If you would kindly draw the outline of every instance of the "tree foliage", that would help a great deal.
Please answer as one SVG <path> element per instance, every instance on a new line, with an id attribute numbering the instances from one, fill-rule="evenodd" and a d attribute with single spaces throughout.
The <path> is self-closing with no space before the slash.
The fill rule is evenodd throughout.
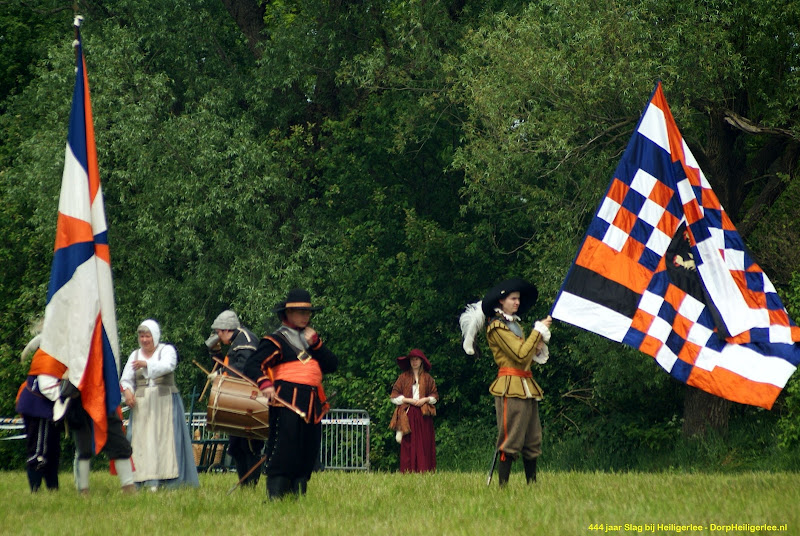
<path id="1" fill-rule="evenodd" d="M 165 339 L 179 347 L 179 383 L 187 402 L 206 380 L 191 359 L 209 363 L 202 344 L 218 311 L 232 306 L 256 333 L 266 333 L 277 324 L 271 309 L 291 287 L 306 287 L 325 308 L 313 322 L 341 359 L 340 371 L 325 381 L 336 406 L 367 408 L 374 422 L 372 454 L 376 467 L 392 467 L 397 452 L 388 425 L 390 387 L 397 374 L 395 358 L 418 346 L 431 358 L 440 392 L 440 452 L 470 451 L 469 439 L 491 437 L 491 401 L 486 388 L 496 371 L 486 348 L 478 359 L 462 355 L 457 319 L 465 304 L 476 300 L 497 280 L 516 275 L 535 281 L 542 297 L 528 320 L 545 316 L 656 79 L 662 80 L 675 117 L 728 211 L 746 232 L 747 241 L 797 316 L 796 254 L 797 54 L 794 2 L 654 2 L 550 0 L 526 4 L 500 1 L 365 1 L 153 0 L 88 0 L 78 3 L 86 19 L 83 31 L 109 231 L 123 359 L 135 348 L 137 323 L 150 316 L 161 323 Z M 0 201 L 3 261 L 0 360 L 0 413 L 11 414 L 14 391 L 25 373 L 18 359 L 31 320 L 42 314 L 50 264 L 73 72 L 71 12 L 46 10 L 47 3 L 20 2 L 0 18 L 3 84 L 0 94 Z M 632 467 L 638 450 L 663 451 L 681 429 L 683 389 L 642 355 L 566 325 L 556 325 L 550 364 L 534 372 L 548 395 L 541 407 L 550 446 L 595 445 L 597 467 Z M 791 429 L 798 417 L 793 409 L 781 420 Z"/>

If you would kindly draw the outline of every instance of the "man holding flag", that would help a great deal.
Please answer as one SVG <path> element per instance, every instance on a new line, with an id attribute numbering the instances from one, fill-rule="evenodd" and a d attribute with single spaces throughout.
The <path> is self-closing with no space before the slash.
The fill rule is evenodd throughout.
<path id="1" fill-rule="evenodd" d="M 74 471 L 77 490 L 84 494 L 88 493 L 90 461 L 92 454 L 105 452 L 119 476 L 123 492 L 134 492 L 130 445 L 123 432 L 119 409 L 121 397 L 119 386 L 119 350 L 106 222 L 95 147 L 89 88 L 79 30 L 82 17 L 75 17 L 77 68 L 60 196 L 55 246 L 40 346 L 33 358 L 35 363 L 49 362 L 60 365 L 49 369 L 67 370 L 54 411 L 54 419 L 59 420 L 65 412 L 76 446 Z"/>

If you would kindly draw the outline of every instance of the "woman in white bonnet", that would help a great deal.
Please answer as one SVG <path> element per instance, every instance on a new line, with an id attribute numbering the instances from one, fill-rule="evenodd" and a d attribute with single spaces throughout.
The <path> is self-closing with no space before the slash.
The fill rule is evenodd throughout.
<path id="1" fill-rule="evenodd" d="M 144 485 L 155 492 L 159 486 L 172 487 L 183 485 L 200 486 L 193 455 L 189 428 L 185 420 L 184 406 L 175 383 L 174 374 L 178 359 L 176 350 L 172 345 L 160 343 L 160 328 L 155 320 L 149 319 L 142 322 L 137 330 L 140 348 L 131 353 L 124 368 L 120 382 L 125 403 L 131 408 L 128 433 L 133 449 L 134 479 L 138 486 Z"/>

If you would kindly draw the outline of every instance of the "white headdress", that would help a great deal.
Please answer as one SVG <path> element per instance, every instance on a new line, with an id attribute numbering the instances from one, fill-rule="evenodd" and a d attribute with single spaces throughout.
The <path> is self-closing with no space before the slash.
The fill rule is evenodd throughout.
<path id="1" fill-rule="evenodd" d="M 161 332 L 159 324 L 155 320 L 151 319 L 147 319 L 142 322 L 138 327 L 137 332 L 141 332 L 143 330 L 149 331 L 152 337 L 154 346 L 158 346 L 160 339 Z"/>

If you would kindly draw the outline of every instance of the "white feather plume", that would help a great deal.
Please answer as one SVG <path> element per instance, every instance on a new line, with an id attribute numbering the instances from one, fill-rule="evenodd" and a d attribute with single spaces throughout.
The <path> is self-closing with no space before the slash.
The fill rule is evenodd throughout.
<path id="1" fill-rule="evenodd" d="M 21 354 L 21 362 L 23 365 L 26 364 L 39 347 L 41 340 L 41 334 L 37 334 L 29 341 L 23 350 Z"/>
<path id="2" fill-rule="evenodd" d="M 482 310 L 481 301 L 467 305 L 464 312 L 460 315 L 459 322 L 463 338 L 462 346 L 467 355 L 475 355 L 475 338 L 479 330 L 483 325 L 485 321 L 485 316 Z"/>

